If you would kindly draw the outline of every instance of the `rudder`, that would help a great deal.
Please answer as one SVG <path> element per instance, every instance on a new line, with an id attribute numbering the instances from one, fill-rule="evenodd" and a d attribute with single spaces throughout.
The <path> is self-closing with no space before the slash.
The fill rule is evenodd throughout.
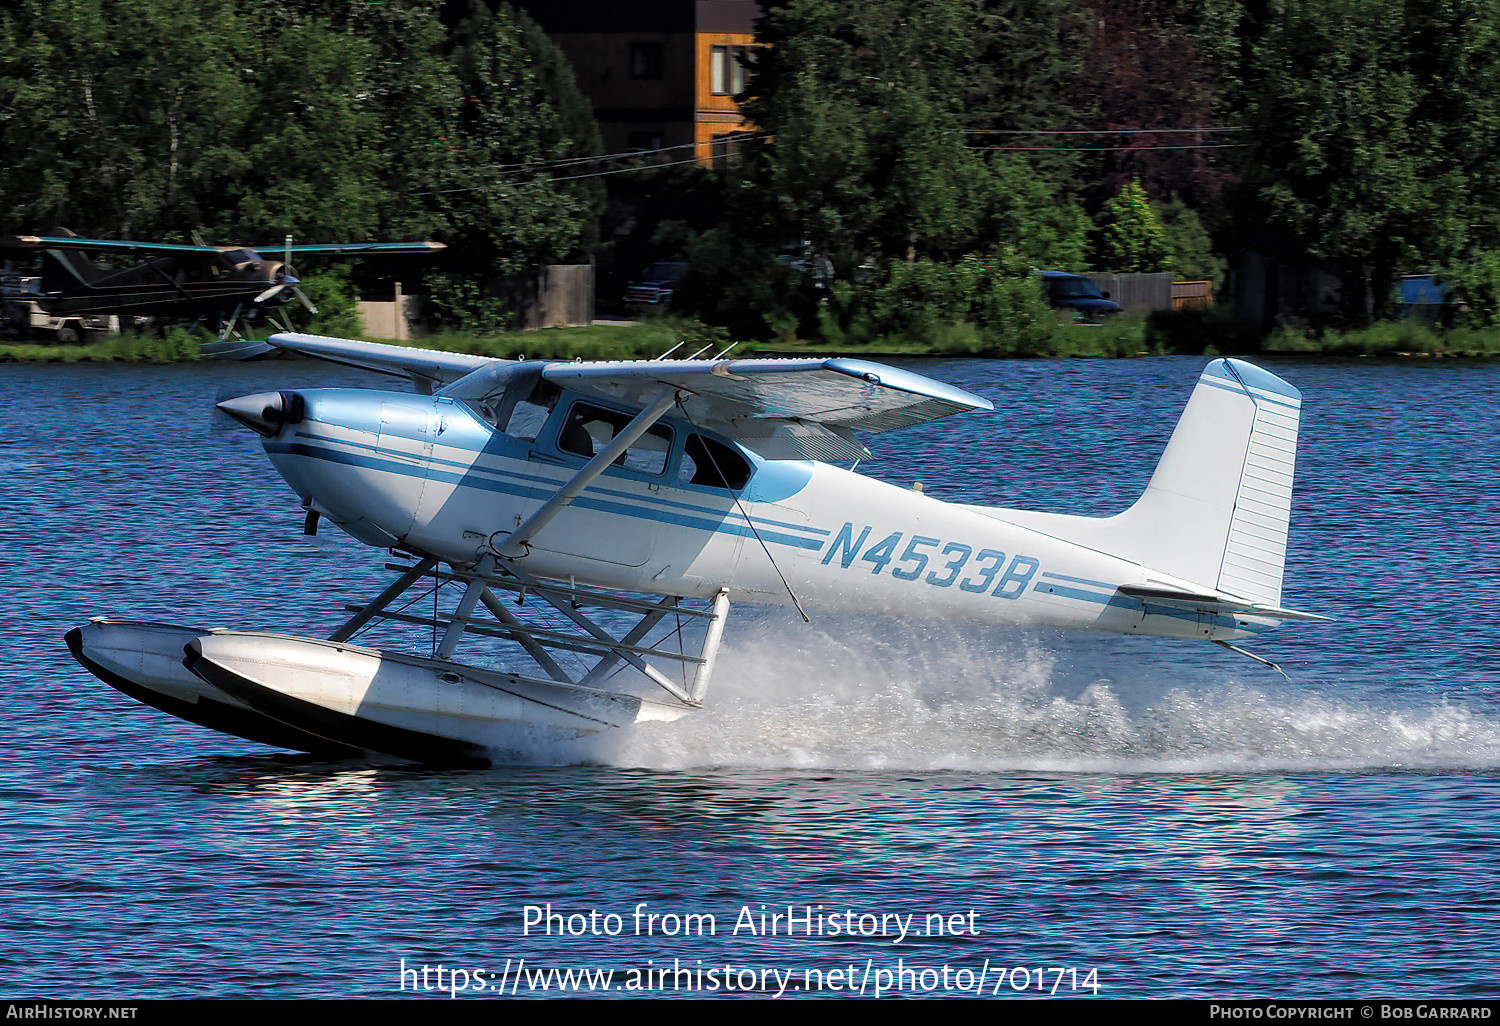
<path id="1" fill-rule="evenodd" d="M 1125 556 L 1186 580 L 1213 585 L 1216 590 L 1271 605 L 1279 604 L 1288 529 L 1301 398 L 1299 391 L 1272 373 L 1239 360 L 1219 359 L 1206 366 L 1146 490 L 1136 504 L 1113 521 Z"/>

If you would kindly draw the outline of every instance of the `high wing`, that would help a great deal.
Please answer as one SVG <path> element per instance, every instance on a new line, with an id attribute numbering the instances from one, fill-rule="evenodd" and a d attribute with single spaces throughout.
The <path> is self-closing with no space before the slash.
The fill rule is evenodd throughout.
<path id="1" fill-rule="evenodd" d="M 650 360 L 646 361 L 546 363 L 540 374 L 561 388 L 633 406 L 647 407 L 669 387 L 681 395 L 680 409 L 690 421 L 732 437 L 766 458 L 837 460 L 868 458 L 869 453 L 853 432 L 883 432 L 970 410 L 993 410 L 991 402 L 964 390 L 905 370 L 852 359 Z M 411 379 L 424 393 L 440 389 L 464 398 L 467 386 L 454 384 L 474 371 L 489 369 L 473 390 L 480 395 L 492 387 L 490 379 L 513 361 L 301 334 L 274 334 L 267 343 L 278 349 Z"/>
<path id="2" fill-rule="evenodd" d="M 68 236 L 16 235 L 0 238 L 0 248 L 53 249 L 67 249 L 89 251 L 145 252 L 158 252 L 188 254 L 216 254 L 227 247 L 96 239 Z"/>
<path id="3" fill-rule="evenodd" d="M 289 247 L 279 243 L 270 243 L 246 247 L 260 252 L 274 255 L 282 253 L 301 254 L 353 254 L 399 252 L 427 252 L 445 249 L 445 244 L 431 241 L 416 242 L 356 243 L 293 245 Z"/>
<path id="4" fill-rule="evenodd" d="M 493 364 L 511 362 L 494 358 L 296 333 L 284 333 L 271 336 L 266 343 L 269 347 L 358 368 L 410 379 L 418 392 L 428 394 L 479 369 Z"/>
<path id="5" fill-rule="evenodd" d="M 542 376 L 563 388 L 637 406 L 646 406 L 667 387 L 677 389 L 682 396 L 680 408 L 688 419 L 734 438 L 769 459 L 862 459 L 870 454 L 852 432 L 884 432 L 969 410 L 993 410 L 992 403 L 962 389 L 897 368 L 851 359 L 762 359 L 565 363 L 547 364 Z"/>
<path id="6" fill-rule="evenodd" d="M 126 240 L 111 240 L 52 235 L 16 235 L 0 238 L 0 248 L 19 249 L 67 249 L 87 251 L 146 252 L 189 254 L 216 254 L 220 252 L 247 249 L 267 254 L 367 254 L 405 252 L 430 252 L 447 248 L 442 243 L 426 241 L 422 242 L 315 244 L 286 246 L 280 242 L 251 246 L 237 245 L 208 245 L 157 243 Z"/>

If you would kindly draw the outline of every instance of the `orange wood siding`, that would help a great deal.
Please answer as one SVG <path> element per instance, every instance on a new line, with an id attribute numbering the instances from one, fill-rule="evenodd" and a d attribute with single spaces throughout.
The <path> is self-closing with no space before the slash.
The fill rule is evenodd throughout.
<path id="1" fill-rule="evenodd" d="M 717 46 L 753 46 L 755 42 L 753 34 L 743 33 L 700 33 L 695 36 L 695 66 L 694 139 L 697 144 L 693 153 L 700 162 L 706 164 L 712 162 L 712 142 L 715 136 L 755 130 L 754 126 L 739 113 L 739 106 L 732 95 L 715 94 L 712 90 L 712 66 L 713 48 Z"/>

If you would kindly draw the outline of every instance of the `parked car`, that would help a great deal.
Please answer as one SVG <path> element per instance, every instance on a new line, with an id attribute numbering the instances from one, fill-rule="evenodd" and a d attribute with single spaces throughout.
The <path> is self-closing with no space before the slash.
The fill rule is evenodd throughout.
<path id="1" fill-rule="evenodd" d="M 626 306 L 636 312 L 651 313 L 664 311 L 670 303 L 676 284 L 687 268 L 686 262 L 661 261 L 652 264 L 638 279 L 628 282 L 623 296 Z"/>
<path id="2" fill-rule="evenodd" d="M 8 340 L 50 340 L 62 344 L 71 344 L 90 340 L 117 329 L 118 319 L 112 316 L 75 314 L 55 316 L 43 310 L 37 301 L 42 295 L 39 277 L 24 277 L 13 272 L 0 273 L 0 338 Z"/>
<path id="3" fill-rule="evenodd" d="M 1107 316 L 1122 311 L 1122 306 L 1110 300 L 1108 292 L 1102 292 L 1087 278 L 1081 275 L 1062 271 L 1040 271 L 1049 303 L 1054 309 L 1075 311 L 1080 321 L 1097 323 Z"/>

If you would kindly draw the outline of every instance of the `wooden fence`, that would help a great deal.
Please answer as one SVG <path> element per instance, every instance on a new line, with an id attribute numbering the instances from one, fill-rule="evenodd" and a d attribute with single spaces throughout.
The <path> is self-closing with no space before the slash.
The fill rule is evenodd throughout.
<path id="1" fill-rule="evenodd" d="M 524 329 L 591 324 L 594 305 L 594 269 L 590 264 L 548 265 L 537 272 L 520 276 L 507 283 L 502 292 L 515 318 L 515 326 Z"/>
<path id="2" fill-rule="evenodd" d="M 1172 309 L 1178 310 L 1201 307 L 1211 307 L 1214 302 L 1212 281 L 1178 281 L 1172 283 Z"/>

